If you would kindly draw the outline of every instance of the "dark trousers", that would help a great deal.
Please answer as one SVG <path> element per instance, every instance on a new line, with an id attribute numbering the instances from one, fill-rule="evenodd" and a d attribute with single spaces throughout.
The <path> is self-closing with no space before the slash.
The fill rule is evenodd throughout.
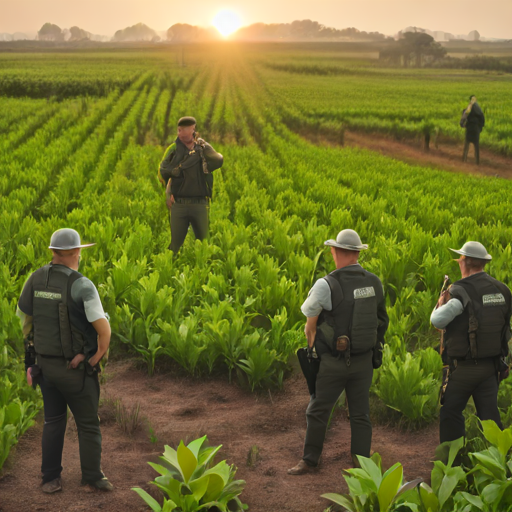
<path id="1" fill-rule="evenodd" d="M 198 240 L 203 240 L 208 236 L 209 220 L 209 204 L 186 204 L 175 202 L 171 208 L 170 216 L 171 238 L 171 243 L 169 247 L 176 254 L 183 244 L 187 234 L 190 225 L 192 226 L 195 236 Z"/>
<path id="2" fill-rule="evenodd" d="M 471 143 L 473 143 L 475 152 L 475 161 L 478 165 L 480 160 L 479 155 L 479 134 L 477 134 L 470 137 L 471 138 L 466 137 L 464 146 L 463 155 L 463 162 L 467 162 L 469 149 Z"/>
<path id="3" fill-rule="evenodd" d="M 368 457 L 370 453 L 372 434 L 372 427 L 369 415 L 369 392 L 373 377 L 372 351 L 365 354 L 352 356 L 350 366 L 347 365 L 343 357 L 339 359 L 329 354 L 322 354 L 319 371 L 316 383 L 316 395 L 312 398 L 306 411 L 307 427 L 303 459 L 308 465 L 317 466 L 321 454 L 326 434 L 329 417 L 333 408 L 341 394 L 345 389 L 349 408 L 351 432 L 351 453 Z"/>
<path id="4" fill-rule="evenodd" d="M 59 358 L 46 358 L 38 357 L 38 363 L 42 370 L 41 389 L 43 395 L 44 409 L 44 422 L 42 442 L 42 462 L 43 484 L 60 476 L 62 469 L 62 456 L 67 420 L 67 409 L 68 405 L 73 414 L 77 426 L 82 477 L 85 481 L 92 483 L 104 477 L 101 468 L 101 437 L 98 413 L 99 393 L 99 386 L 97 374 L 87 375 L 83 363 L 76 369 L 67 369 L 67 361 Z"/>
<path id="5" fill-rule="evenodd" d="M 498 375 L 494 359 L 487 359 L 477 361 L 477 365 L 473 360 L 459 361 L 455 370 L 451 373 L 444 397 L 444 402 L 440 412 L 440 442 L 451 441 L 465 436 L 465 423 L 463 413 L 469 399 L 472 395 L 476 408 L 478 417 L 482 420 L 493 420 L 503 429 L 497 404 L 498 384 Z"/>

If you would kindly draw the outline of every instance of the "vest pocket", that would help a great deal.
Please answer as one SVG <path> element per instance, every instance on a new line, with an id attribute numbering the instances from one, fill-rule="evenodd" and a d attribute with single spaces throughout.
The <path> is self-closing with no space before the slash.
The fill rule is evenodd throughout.
<path id="1" fill-rule="evenodd" d="M 351 353 L 359 353 L 368 351 L 374 347 L 376 342 L 377 336 L 378 321 L 377 312 L 377 301 L 375 296 L 362 299 L 356 299 L 354 303 L 351 332 Z"/>

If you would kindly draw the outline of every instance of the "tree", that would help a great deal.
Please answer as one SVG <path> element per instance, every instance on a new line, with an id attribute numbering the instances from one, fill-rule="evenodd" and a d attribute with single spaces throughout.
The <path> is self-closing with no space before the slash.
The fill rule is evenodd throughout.
<path id="1" fill-rule="evenodd" d="M 118 42 L 133 41 L 149 41 L 156 42 L 160 40 L 160 38 L 155 31 L 146 25 L 142 23 L 137 24 L 126 28 L 121 30 L 117 30 L 112 40 Z"/>
<path id="2" fill-rule="evenodd" d="M 64 41 L 64 35 L 60 27 L 54 24 L 50 23 L 45 23 L 38 32 L 38 39 L 48 41 Z"/>
<path id="3" fill-rule="evenodd" d="M 167 40 L 174 42 L 190 42 L 196 40 L 199 34 L 199 27 L 188 24 L 177 23 L 170 27 L 167 31 Z"/>
<path id="4" fill-rule="evenodd" d="M 90 39 L 92 34 L 76 26 L 74 26 L 69 29 L 70 36 L 69 40 L 72 41 L 78 41 L 88 39 Z"/>
<path id="5" fill-rule="evenodd" d="M 380 59 L 397 63 L 401 62 L 404 67 L 407 67 L 413 63 L 418 67 L 422 67 L 427 61 L 432 61 L 442 59 L 446 54 L 446 49 L 441 45 L 435 41 L 433 37 L 423 32 L 404 32 L 398 41 L 392 43 L 384 50 L 380 51 Z"/>

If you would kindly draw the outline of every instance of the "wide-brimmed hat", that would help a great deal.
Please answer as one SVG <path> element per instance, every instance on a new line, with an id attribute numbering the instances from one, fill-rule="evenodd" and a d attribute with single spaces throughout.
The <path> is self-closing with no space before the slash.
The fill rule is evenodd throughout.
<path id="1" fill-rule="evenodd" d="M 474 241 L 469 241 L 464 244 L 460 250 L 449 248 L 452 251 L 458 254 L 469 257 L 488 261 L 492 260 L 492 256 L 488 254 L 486 249 L 481 243 Z"/>
<path id="2" fill-rule="evenodd" d="M 324 242 L 324 245 L 335 247 L 352 251 L 359 251 L 368 249 L 368 244 L 362 244 L 361 240 L 357 232 L 351 229 L 345 229 L 340 231 L 335 240 L 331 239 Z"/>
<path id="3" fill-rule="evenodd" d="M 76 230 L 69 228 L 65 228 L 57 230 L 53 233 L 51 239 L 49 249 L 60 250 L 70 250 L 78 248 L 83 248 L 92 246 L 96 245 L 95 243 L 83 244 L 81 242 L 80 236 Z"/>

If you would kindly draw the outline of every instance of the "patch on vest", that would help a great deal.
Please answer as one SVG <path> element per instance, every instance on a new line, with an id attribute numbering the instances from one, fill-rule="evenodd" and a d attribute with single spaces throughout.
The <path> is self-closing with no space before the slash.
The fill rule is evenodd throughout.
<path id="1" fill-rule="evenodd" d="M 483 295 L 482 300 L 484 306 L 498 306 L 505 305 L 506 303 L 504 296 L 500 293 L 495 293 L 497 294 L 491 294 Z"/>
<path id="2" fill-rule="evenodd" d="M 60 293 L 49 292 L 43 291 L 34 291 L 34 296 L 35 298 L 39 298 L 53 300 L 61 300 L 62 296 Z"/>
<path id="3" fill-rule="evenodd" d="M 373 297 L 375 296 L 375 291 L 373 287 L 364 287 L 366 288 L 355 289 L 354 292 L 354 299 L 363 299 Z"/>

